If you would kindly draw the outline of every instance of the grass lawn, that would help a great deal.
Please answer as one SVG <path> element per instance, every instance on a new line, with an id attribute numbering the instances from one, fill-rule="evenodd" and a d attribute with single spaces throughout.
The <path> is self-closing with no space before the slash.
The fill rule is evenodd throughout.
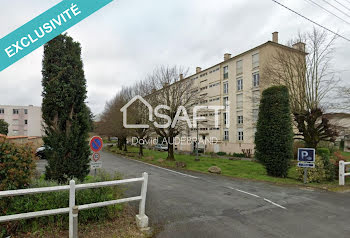
<path id="1" fill-rule="evenodd" d="M 279 178 L 268 176 L 264 167 L 259 163 L 254 161 L 236 160 L 231 160 L 220 158 L 200 156 L 200 161 L 195 161 L 195 156 L 189 155 L 175 154 L 176 161 L 181 161 L 187 164 L 186 170 L 196 171 L 205 173 L 209 173 L 208 168 L 212 166 L 216 166 L 220 167 L 222 171 L 222 175 L 238 178 L 245 179 L 270 182 L 280 184 L 286 184 L 303 185 L 303 183 L 297 179 L 298 175 L 295 165 L 290 168 L 287 178 Z M 109 149 L 112 152 L 120 154 L 149 163 L 164 167 L 172 168 L 176 168 L 175 162 L 166 160 L 167 152 L 162 152 L 144 149 L 144 158 L 138 158 L 138 148 L 134 147 L 128 147 L 128 152 L 119 151 L 116 147 Z M 332 182 L 318 183 L 310 183 L 306 185 L 333 190 L 341 190 L 350 189 L 350 186 L 345 186 L 341 188 L 337 185 L 337 181 Z M 158 160 L 162 159 L 165 161 L 159 162 Z M 350 179 L 346 181 L 350 185 Z"/>
<path id="2" fill-rule="evenodd" d="M 347 161 L 350 161 L 350 152 L 343 152 L 345 151 L 341 152 L 341 154 L 345 157 Z"/>

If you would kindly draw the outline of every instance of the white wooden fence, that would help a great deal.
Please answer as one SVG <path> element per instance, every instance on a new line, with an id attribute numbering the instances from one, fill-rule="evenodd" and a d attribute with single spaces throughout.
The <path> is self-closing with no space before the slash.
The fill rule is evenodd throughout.
<path id="1" fill-rule="evenodd" d="M 346 173 L 346 165 L 350 165 L 350 162 L 345 162 L 342 160 L 340 161 L 339 162 L 339 185 L 345 185 L 345 176 L 350 176 L 350 173 Z"/>
<path id="2" fill-rule="evenodd" d="M 71 180 L 69 185 L 50 187 L 26 189 L 3 191 L 0 192 L 0 198 L 32 194 L 53 192 L 69 190 L 69 208 L 63 208 L 18 214 L 4 216 L 0 216 L 0 222 L 7 222 L 12 221 L 32 218 L 53 215 L 69 213 L 69 238 L 77 238 L 78 230 L 78 211 L 87 209 L 107 206 L 127 202 L 136 201 L 140 201 L 139 206 L 139 213 L 136 217 L 136 221 L 139 228 L 144 229 L 148 227 L 148 218 L 145 214 L 145 207 L 148 179 L 148 174 L 143 172 L 143 176 L 139 178 L 101 182 L 76 185 L 74 180 Z M 80 190 L 92 188 L 96 188 L 130 183 L 142 181 L 141 194 L 138 196 L 108 201 L 94 203 L 75 206 L 75 198 L 76 190 Z"/>

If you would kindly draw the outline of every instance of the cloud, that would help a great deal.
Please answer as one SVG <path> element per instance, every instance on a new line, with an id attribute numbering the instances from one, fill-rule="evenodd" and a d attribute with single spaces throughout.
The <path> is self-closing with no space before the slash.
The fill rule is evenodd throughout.
<path id="1" fill-rule="evenodd" d="M 67 33 L 81 43 L 84 67 L 88 88 L 88 103 L 95 114 L 102 112 L 106 101 L 111 99 L 123 86 L 131 85 L 136 81 L 141 79 L 159 65 L 179 65 L 191 68 L 189 73 L 194 73 L 195 67 L 200 66 L 206 68 L 223 60 L 223 54 L 228 52 L 234 55 L 242 52 L 271 39 L 271 32 L 280 31 L 280 42 L 286 42 L 300 31 L 306 31 L 312 29 L 313 25 L 309 22 L 270 1 L 253 0 L 249 1 L 239 0 L 235 1 L 229 0 L 213 1 L 207 0 L 152 0 L 148 1 L 136 0 L 115 0 L 110 4 L 70 29 Z M 41 63 L 43 51 L 42 47 L 0 73 L 1 86 L 0 91 L 0 104 L 10 104 L 25 105 L 30 104 L 41 105 Z M 0 35 L 4 36 L 15 29 L 59 2 L 59 0 L 12 0 L 2 4 Z M 280 0 L 286 5 L 324 25 L 350 37 L 349 27 L 341 21 L 304 1 L 292 1 Z M 345 70 L 350 69 L 347 57 L 350 53 L 349 42 L 338 40 L 334 57 L 334 65 L 336 70 Z M 342 71 L 341 76 L 345 82 L 350 76 L 350 71 Z"/>

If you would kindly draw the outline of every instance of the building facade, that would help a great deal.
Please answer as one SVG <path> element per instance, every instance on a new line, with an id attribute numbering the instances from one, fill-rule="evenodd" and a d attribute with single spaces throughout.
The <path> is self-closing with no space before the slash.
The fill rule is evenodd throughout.
<path id="1" fill-rule="evenodd" d="M 256 125 L 258 117 L 260 97 L 263 90 L 272 85 L 264 76 L 264 68 L 269 62 L 271 58 L 279 50 L 286 51 L 292 54 L 299 54 L 305 58 L 305 46 L 302 42 L 289 47 L 278 43 L 278 32 L 272 33 L 272 40 L 233 57 L 227 53 L 224 56 L 224 61 L 217 64 L 204 70 L 199 67 L 196 68 L 196 73 L 186 78 L 180 76 L 180 80 L 192 80 L 194 90 L 198 90 L 200 97 L 204 99 L 198 104 L 202 106 L 218 105 L 229 106 L 229 110 L 221 110 L 219 113 L 219 128 L 214 127 L 214 113 L 206 112 L 199 116 L 207 117 L 207 121 L 198 125 L 198 133 L 200 138 L 210 140 L 217 137 L 217 144 L 210 143 L 205 145 L 205 151 L 211 152 L 242 153 L 244 149 L 254 153 L 254 137 L 256 130 Z M 191 151 L 194 149 L 194 145 L 182 144 L 175 147 L 180 150 Z M 186 136 L 197 137 L 197 129 L 191 129 L 190 132 L 184 132 L 181 136 Z"/>
<path id="2" fill-rule="evenodd" d="M 8 136 L 19 136 L 40 137 L 43 135 L 42 120 L 42 116 L 41 107 L 31 106 L 33 105 L 25 106 L 18 106 L 4 105 L 0 105 L 0 118 L 6 121 L 9 125 L 9 129 Z"/>

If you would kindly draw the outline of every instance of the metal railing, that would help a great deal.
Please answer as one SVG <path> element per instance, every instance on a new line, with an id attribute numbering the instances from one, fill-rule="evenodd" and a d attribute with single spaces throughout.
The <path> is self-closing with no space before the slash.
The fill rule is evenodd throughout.
<path id="1" fill-rule="evenodd" d="M 51 187 L 37 188 L 15 190 L 3 191 L 0 192 L 0 198 L 32 194 L 53 192 L 69 190 L 69 208 L 62 208 L 47 210 L 4 216 L 0 216 L 0 223 L 12 221 L 32 218 L 53 215 L 69 213 L 69 238 L 77 238 L 78 230 L 78 212 L 82 210 L 118 204 L 133 201 L 140 201 L 139 206 L 139 213 L 136 217 L 136 223 L 140 229 L 144 229 L 148 227 L 148 218 L 145 214 L 145 207 L 148 179 L 148 174 L 145 172 L 142 177 L 129 179 L 93 183 L 81 184 L 76 185 L 74 180 L 71 180 L 69 185 Z M 94 203 L 81 205 L 76 206 L 75 201 L 76 190 L 80 190 L 92 188 L 96 188 L 130 183 L 142 181 L 141 194 L 142 195 L 138 196 L 120 199 Z"/>
<path id="2" fill-rule="evenodd" d="M 339 162 L 339 185 L 345 185 L 345 176 L 350 176 L 350 173 L 346 173 L 346 165 L 350 165 L 350 162 L 345 162 L 342 160 L 340 161 Z"/>

